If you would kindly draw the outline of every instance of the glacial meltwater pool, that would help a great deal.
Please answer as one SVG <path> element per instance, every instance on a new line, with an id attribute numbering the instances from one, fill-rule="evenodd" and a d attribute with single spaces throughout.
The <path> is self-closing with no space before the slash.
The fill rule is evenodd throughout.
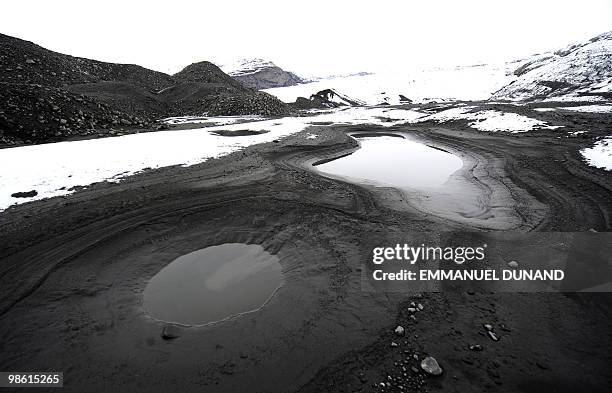
<path id="1" fill-rule="evenodd" d="M 359 141 L 361 147 L 352 154 L 315 166 L 321 172 L 332 176 L 346 178 L 353 181 L 380 186 L 388 186 L 404 188 L 424 188 L 437 187 L 443 185 L 455 171 L 459 170 L 463 165 L 463 161 L 457 156 L 399 136 L 374 136 L 360 137 L 356 135 L 351 135 Z"/>
<path id="2" fill-rule="evenodd" d="M 144 308 L 151 317 L 162 321 L 186 325 L 203 325 L 222 320 L 241 314 L 257 310 L 266 303 L 283 283 L 282 269 L 278 257 L 267 252 L 259 245 L 252 245 L 236 243 L 228 243 L 209 247 L 181 256 L 159 271 L 150 281 L 144 290 Z"/>

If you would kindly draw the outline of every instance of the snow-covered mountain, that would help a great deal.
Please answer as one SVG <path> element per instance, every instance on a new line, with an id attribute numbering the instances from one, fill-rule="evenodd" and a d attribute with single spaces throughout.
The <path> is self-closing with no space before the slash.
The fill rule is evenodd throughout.
<path id="1" fill-rule="evenodd" d="M 531 56 L 527 58 L 499 64 L 483 64 L 445 68 L 409 69 L 392 72 L 364 73 L 351 75 L 322 78 L 294 86 L 266 89 L 267 92 L 288 103 L 294 102 L 299 97 L 311 97 L 319 92 L 330 90 L 340 96 L 350 97 L 355 101 L 362 102 L 367 105 L 398 104 L 410 101 L 419 102 L 454 100 L 501 100 L 560 99 L 589 96 L 612 98 L 612 31 L 598 36 L 584 43 L 572 45 L 559 51 Z"/>
<path id="2" fill-rule="evenodd" d="M 539 55 L 522 62 L 513 72 L 518 78 L 494 94 L 492 99 L 526 100 L 551 98 L 552 99 L 594 96 L 612 98 L 612 32 L 607 32 L 583 43 L 571 45 L 555 52 Z"/>
<path id="3" fill-rule="evenodd" d="M 283 87 L 296 85 L 304 82 L 301 78 L 294 74 L 284 70 L 277 66 L 273 62 L 257 58 L 253 59 L 240 59 L 231 63 L 219 66 L 222 70 L 232 77 L 248 87 L 260 90 L 277 87 Z"/>

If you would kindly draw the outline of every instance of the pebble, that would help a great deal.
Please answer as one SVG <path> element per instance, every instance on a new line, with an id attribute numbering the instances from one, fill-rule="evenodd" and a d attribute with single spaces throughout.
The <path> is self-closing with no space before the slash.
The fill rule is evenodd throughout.
<path id="1" fill-rule="evenodd" d="M 487 332 L 490 338 L 494 341 L 499 341 L 499 339 L 495 333 L 491 331 L 489 331 Z"/>
<path id="2" fill-rule="evenodd" d="M 162 333 L 161 336 L 164 340 L 168 340 L 175 339 L 180 337 L 181 329 L 174 325 L 167 325 L 162 329 Z"/>
<path id="3" fill-rule="evenodd" d="M 395 329 L 394 331 L 396 335 L 401 336 L 403 336 L 405 334 L 405 330 L 402 326 L 398 325 Z"/>
<path id="4" fill-rule="evenodd" d="M 393 347 L 398 347 L 399 345 L 395 342 L 391 342 L 390 346 Z"/>
<path id="5" fill-rule="evenodd" d="M 513 261 L 508 262 L 508 264 L 507 265 L 512 268 L 518 268 L 518 262 L 517 262 L 513 260 Z"/>
<path id="6" fill-rule="evenodd" d="M 421 363 L 421 368 L 426 372 L 429 374 L 434 375 L 441 375 L 443 372 L 442 368 L 439 365 L 436 359 L 432 357 L 426 357 Z"/>
<path id="7" fill-rule="evenodd" d="M 470 350 L 475 351 L 482 351 L 483 349 L 483 347 L 479 344 L 473 344 L 475 345 L 470 345 L 469 348 Z"/>

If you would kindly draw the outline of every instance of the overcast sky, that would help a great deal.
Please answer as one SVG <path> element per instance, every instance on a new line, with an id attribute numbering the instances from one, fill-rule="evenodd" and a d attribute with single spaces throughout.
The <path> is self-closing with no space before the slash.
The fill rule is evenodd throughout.
<path id="1" fill-rule="evenodd" d="M 272 60 L 280 66 L 306 76 L 363 71 L 374 71 L 389 67 L 465 64 L 519 57 L 564 46 L 569 43 L 583 40 L 612 29 L 612 0 L 516 0 L 504 2 L 488 0 L 423 0 L 419 1 L 403 0 L 364 1 L 356 0 L 308 0 L 299 2 L 270 0 L 158 1 L 101 0 L 96 2 L 80 0 L 5 0 L 1 7 L 0 32 L 32 41 L 49 49 L 68 54 L 106 61 L 138 64 L 164 72 L 174 73 L 190 63 L 205 60 L 221 63 L 240 57 L 259 57 Z"/>

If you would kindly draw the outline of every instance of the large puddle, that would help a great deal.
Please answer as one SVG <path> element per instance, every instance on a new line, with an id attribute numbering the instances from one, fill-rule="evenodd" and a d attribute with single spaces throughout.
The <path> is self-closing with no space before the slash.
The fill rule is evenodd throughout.
<path id="1" fill-rule="evenodd" d="M 203 249 L 181 256 L 165 267 L 151 279 L 144 292 L 144 306 L 149 315 L 158 320 L 186 325 L 202 325 L 222 320 L 240 314 L 257 310 L 268 301 L 284 281 L 278 257 L 266 252 L 261 246 L 233 243 L 229 243 Z"/>
<path id="2" fill-rule="evenodd" d="M 442 186 L 451 175 L 463 166 L 463 162 L 459 157 L 441 150 L 397 136 L 389 136 L 361 137 L 357 135 L 351 135 L 357 138 L 361 146 L 358 150 L 351 154 L 316 166 L 321 172 L 331 175 L 350 179 L 358 182 L 382 186 L 391 186 L 403 188 L 425 188 Z"/>

